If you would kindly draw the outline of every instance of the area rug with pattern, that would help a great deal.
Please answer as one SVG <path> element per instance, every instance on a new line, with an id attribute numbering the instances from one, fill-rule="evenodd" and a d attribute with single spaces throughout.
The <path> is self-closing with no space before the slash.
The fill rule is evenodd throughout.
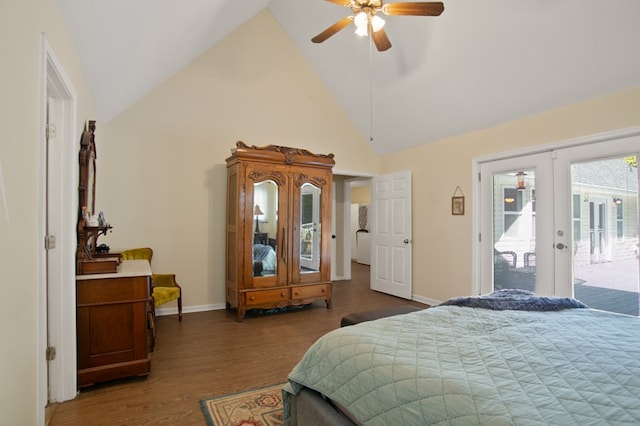
<path id="1" fill-rule="evenodd" d="M 222 396 L 214 397 L 200 401 L 200 405 L 208 426 L 279 426 L 284 424 L 283 416 L 282 389 L 285 383 L 270 386 Z"/>

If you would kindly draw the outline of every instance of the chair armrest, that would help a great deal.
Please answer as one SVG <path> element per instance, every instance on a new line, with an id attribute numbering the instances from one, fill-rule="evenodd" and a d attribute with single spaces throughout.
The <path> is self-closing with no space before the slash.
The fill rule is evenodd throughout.
<path id="1" fill-rule="evenodd" d="M 152 274 L 152 282 L 154 287 L 174 287 L 181 288 L 177 282 L 176 283 L 175 274 Z"/>

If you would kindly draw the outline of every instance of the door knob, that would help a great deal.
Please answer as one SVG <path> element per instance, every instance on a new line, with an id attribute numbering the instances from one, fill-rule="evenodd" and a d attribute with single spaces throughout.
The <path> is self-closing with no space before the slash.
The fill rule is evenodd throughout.
<path id="1" fill-rule="evenodd" d="M 562 243 L 557 243 L 555 247 L 560 250 L 568 248 L 567 246 Z"/>
<path id="2" fill-rule="evenodd" d="M 404 244 L 409 244 L 410 242 L 410 240 L 409 239 L 405 239 L 404 242 Z"/>

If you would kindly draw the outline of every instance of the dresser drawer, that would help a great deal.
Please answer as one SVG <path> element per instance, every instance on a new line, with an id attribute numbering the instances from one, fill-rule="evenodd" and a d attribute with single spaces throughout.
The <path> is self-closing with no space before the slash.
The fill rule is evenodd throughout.
<path id="1" fill-rule="evenodd" d="M 285 301 L 285 302 L 289 300 L 289 289 L 285 288 L 280 289 L 251 291 L 245 293 L 245 302 L 247 307 L 255 305 L 255 306 L 270 303 L 276 303 Z"/>
<path id="2" fill-rule="evenodd" d="M 294 287 L 291 289 L 292 295 L 292 299 L 303 299 L 327 296 L 328 292 L 328 284 L 323 284 L 319 285 L 309 285 Z"/>

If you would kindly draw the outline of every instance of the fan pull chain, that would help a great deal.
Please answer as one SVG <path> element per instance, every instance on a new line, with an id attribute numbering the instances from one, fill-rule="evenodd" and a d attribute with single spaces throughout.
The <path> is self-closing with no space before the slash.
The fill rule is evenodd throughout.
<path id="1" fill-rule="evenodd" d="M 370 131 L 369 142 L 373 142 L 374 138 L 373 137 L 373 120 L 374 122 L 373 115 L 373 41 L 371 35 L 369 38 L 370 43 L 369 44 L 369 57 L 370 79 L 370 88 L 369 86 L 370 92 Z"/>

